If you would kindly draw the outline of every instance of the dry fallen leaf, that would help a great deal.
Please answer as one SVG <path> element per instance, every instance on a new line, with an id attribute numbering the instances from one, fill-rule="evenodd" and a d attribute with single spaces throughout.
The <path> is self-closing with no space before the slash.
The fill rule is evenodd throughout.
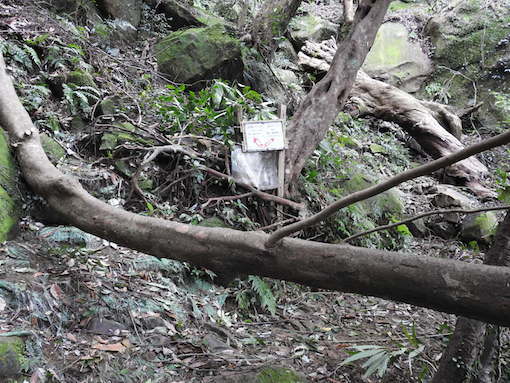
<path id="1" fill-rule="evenodd" d="M 52 284 L 50 288 L 50 292 L 54 299 L 55 298 L 57 300 L 62 301 L 64 295 L 62 289 L 56 284 Z"/>
<path id="2" fill-rule="evenodd" d="M 97 343 L 93 345 L 92 344 L 92 348 L 97 349 L 103 351 L 118 352 L 123 353 L 126 349 L 126 347 L 120 343 L 109 344 L 105 344 Z"/>

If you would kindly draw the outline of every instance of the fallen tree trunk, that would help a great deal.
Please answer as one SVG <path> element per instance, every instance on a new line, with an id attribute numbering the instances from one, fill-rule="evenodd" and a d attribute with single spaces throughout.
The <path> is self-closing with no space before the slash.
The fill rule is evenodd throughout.
<path id="1" fill-rule="evenodd" d="M 418 100 L 411 95 L 393 86 L 371 78 L 364 72 L 360 70 L 356 78 L 351 94 L 349 105 L 355 107 L 357 114 L 362 116 L 371 115 L 381 119 L 397 123 L 419 143 L 423 150 L 433 158 L 440 158 L 463 149 L 464 145 L 458 140 L 461 132 L 461 123 L 459 118 L 443 105 L 436 103 Z M 487 172 L 487 168 L 475 158 L 473 157 L 446 168 L 446 175 L 454 179 L 455 183 L 464 184 L 480 196 L 486 196 L 494 194 L 481 185 L 480 181 Z M 335 47 L 333 43 L 329 41 L 321 44 L 307 43 L 299 54 L 300 64 L 321 71 L 328 70 L 329 64 L 333 58 Z"/>
<path id="2" fill-rule="evenodd" d="M 26 180 L 33 190 L 45 198 L 51 208 L 66 218 L 69 223 L 85 231 L 133 249 L 162 258 L 169 258 L 188 262 L 220 272 L 253 274 L 291 281 L 319 288 L 357 293 L 391 299 L 446 312 L 458 314 L 501 325 L 510 326 L 510 268 L 474 264 L 340 245 L 332 245 L 287 238 L 271 249 L 264 247 L 269 235 L 258 232 L 244 232 L 221 228 L 198 227 L 135 214 L 111 206 L 93 197 L 73 178 L 63 174 L 51 164 L 41 146 L 38 132 L 18 99 L 0 54 L 0 124 L 8 133 Z"/>

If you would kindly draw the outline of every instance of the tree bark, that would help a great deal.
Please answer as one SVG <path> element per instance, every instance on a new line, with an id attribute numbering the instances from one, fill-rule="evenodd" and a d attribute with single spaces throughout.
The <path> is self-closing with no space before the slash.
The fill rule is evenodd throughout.
<path id="1" fill-rule="evenodd" d="M 477 265 L 454 261 L 341 245 L 333 245 L 286 238 L 275 248 L 267 249 L 264 245 L 269 236 L 259 232 L 242 232 L 230 229 L 198 227 L 135 214 L 111 206 L 89 195 L 74 178 L 63 174 L 51 164 L 41 146 L 39 134 L 19 100 L 6 70 L 2 55 L 0 55 L 0 124 L 8 133 L 27 183 L 36 192 L 46 199 L 50 207 L 60 214 L 71 224 L 85 231 L 138 251 L 160 257 L 184 261 L 216 271 L 231 273 L 247 273 L 295 282 L 314 287 L 375 296 L 462 315 L 501 325 L 510 325 L 510 269 L 487 265 Z"/>
<path id="2" fill-rule="evenodd" d="M 252 42 L 257 49 L 266 56 L 270 56 L 274 51 L 277 45 L 275 39 L 284 35 L 290 21 L 295 14 L 300 5 L 303 0 L 266 0 L 254 19 L 252 23 L 251 34 Z"/>
<path id="3" fill-rule="evenodd" d="M 456 322 L 455 330 L 441 359 L 439 368 L 433 378 L 432 383 L 462 383 L 471 382 L 482 383 L 494 381 L 493 359 L 497 345 L 497 336 L 499 330 L 482 322 L 464 317 L 459 317 Z M 490 265 L 506 266 L 510 265 L 510 213 L 507 213 L 505 219 L 499 226 L 492 246 L 485 256 L 484 263 Z"/>
<path id="4" fill-rule="evenodd" d="M 360 70 L 357 75 L 351 94 L 349 105 L 350 110 L 356 109 L 356 115 L 371 115 L 381 119 L 397 123 L 419 143 L 423 150 L 433 158 L 439 158 L 461 150 L 465 147 L 459 140 L 461 133 L 461 121 L 453 112 L 443 105 L 434 102 L 422 101 L 395 87 L 380 81 L 372 79 L 364 72 Z M 447 168 L 445 174 L 455 183 L 463 184 L 469 187 L 477 194 L 481 196 L 493 196 L 492 192 L 481 185 L 481 180 L 487 173 L 487 168 L 479 161 L 473 157 L 457 163 Z M 322 44 L 308 43 L 299 54 L 301 64 L 320 71 L 326 71 L 331 60 L 334 49 L 326 43 Z"/>
<path id="5" fill-rule="evenodd" d="M 294 186 L 308 158 L 322 140 L 350 94 L 356 75 L 371 47 L 391 0 L 362 0 L 358 6 L 355 15 L 353 25 L 347 37 L 339 46 L 332 62 L 329 70 L 325 77 L 314 86 L 298 108 L 288 126 L 287 135 L 289 141 L 286 156 L 285 185 L 288 194 L 289 188 Z"/>

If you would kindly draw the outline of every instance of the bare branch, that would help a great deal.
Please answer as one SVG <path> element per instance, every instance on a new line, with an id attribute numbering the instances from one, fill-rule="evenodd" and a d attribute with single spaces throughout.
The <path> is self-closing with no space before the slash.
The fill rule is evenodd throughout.
<path id="1" fill-rule="evenodd" d="M 289 235 L 305 228 L 316 224 L 324 220 L 334 214 L 339 210 L 355 203 L 365 200 L 388 190 L 402 183 L 418 177 L 426 175 L 487 150 L 510 143 L 510 129 L 509 131 L 467 147 L 462 150 L 420 166 L 403 172 L 383 182 L 351 194 L 333 203 L 318 213 L 308 218 L 278 230 L 273 233 L 265 244 L 267 248 L 274 247 L 280 240 Z"/>
<path id="2" fill-rule="evenodd" d="M 199 168 L 216 177 L 223 178 L 244 188 L 250 190 L 253 194 L 262 199 L 267 201 L 271 201 L 275 202 L 279 204 L 288 206 L 298 211 L 303 209 L 304 205 L 295 202 L 281 197 L 277 196 L 261 191 L 250 185 L 239 181 L 232 177 L 213 169 L 204 166 L 200 166 Z"/>
<path id="3" fill-rule="evenodd" d="M 405 224 L 409 223 L 418 219 L 433 215 L 454 213 L 467 214 L 472 214 L 481 212 L 510 209 L 510 205 L 502 205 L 504 206 L 499 206 L 483 208 L 467 210 L 459 209 L 449 209 L 437 210 L 429 212 L 419 214 L 415 216 L 393 223 L 379 226 L 373 229 L 352 235 L 342 240 L 344 242 L 348 242 L 354 239 L 376 232 L 389 229 Z"/>

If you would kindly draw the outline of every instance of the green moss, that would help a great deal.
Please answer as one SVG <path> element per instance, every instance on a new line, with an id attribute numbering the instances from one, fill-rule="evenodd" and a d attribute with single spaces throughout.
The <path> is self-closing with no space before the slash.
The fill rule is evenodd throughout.
<path id="1" fill-rule="evenodd" d="M 16 170 L 13 158 L 12 158 L 6 138 L 2 131 L 0 134 L 0 243 L 6 240 L 8 234 L 16 224 L 19 213 L 16 206 L 15 200 L 17 195 L 16 180 Z"/>
<path id="2" fill-rule="evenodd" d="M 240 57 L 240 45 L 239 41 L 229 36 L 226 32 L 222 25 L 218 24 L 203 28 L 192 28 L 172 33 L 155 46 L 155 54 L 160 70 L 168 74 L 178 81 L 185 82 L 191 82 L 199 80 L 204 76 L 225 73 L 223 66 L 231 60 L 236 59 Z"/>
<path id="3" fill-rule="evenodd" d="M 498 223 L 493 213 L 487 212 L 486 213 L 482 213 L 477 217 L 476 217 L 474 221 L 477 226 L 479 227 L 480 231 L 480 232 L 484 234 L 484 236 L 489 236 L 494 235 L 497 227 Z"/>
<path id="4" fill-rule="evenodd" d="M 390 12 L 395 12 L 401 10 L 413 8 L 417 7 L 416 6 L 416 4 L 412 3 L 406 3 L 399 1 L 395 1 L 391 3 L 388 10 Z"/>
<path id="5" fill-rule="evenodd" d="M 224 222 L 221 218 L 217 217 L 212 217 L 202 220 L 198 225 L 198 226 L 211 227 L 228 228 L 231 227 L 224 223 Z"/>
<path id="6" fill-rule="evenodd" d="M 18 216 L 16 206 L 14 201 L 8 193 L 0 186 L 0 243 L 6 241 L 8 235 L 16 224 Z"/>
<path id="7" fill-rule="evenodd" d="M 68 74 L 66 78 L 66 82 L 74 84 L 78 86 L 86 86 L 90 87 L 97 88 L 97 86 L 91 74 L 85 71 L 81 70 L 77 70 L 69 73 Z"/>
<path id="8" fill-rule="evenodd" d="M 22 339 L 18 337 L 0 337 L 0 376 L 5 377 L 14 377 L 20 374 L 22 370 L 27 368 L 28 364 L 28 361 L 24 354 L 25 352 L 25 345 Z"/>
<path id="9" fill-rule="evenodd" d="M 56 142 L 53 138 L 44 133 L 40 135 L 42 146 L 45 152 L 53 164 L 58 163 L 59 160 L 65 157 L 66 152 L 61 145 Z"/>
<path id="10" fill-rule="evenodd" d="M 154 145 L 154 141 L 145 139 L 133 134 L 128 132 L 136 132 L 136 127 L 129 123 L 123 123 L 114 125 L 120 130 L 102 134 L 101 141 L 100 150 L 111 150 L 115 149 L 118 145 L 127 142 L 131 142 L 149 146 Z"/>
<path id="11" fill-rule="evenodd" d="M 294 372 L 291 370 L 283 368 L 264 368 L 257 376 L 255 382 L 258 383 L 305 383 L 306 381 Z"/>

